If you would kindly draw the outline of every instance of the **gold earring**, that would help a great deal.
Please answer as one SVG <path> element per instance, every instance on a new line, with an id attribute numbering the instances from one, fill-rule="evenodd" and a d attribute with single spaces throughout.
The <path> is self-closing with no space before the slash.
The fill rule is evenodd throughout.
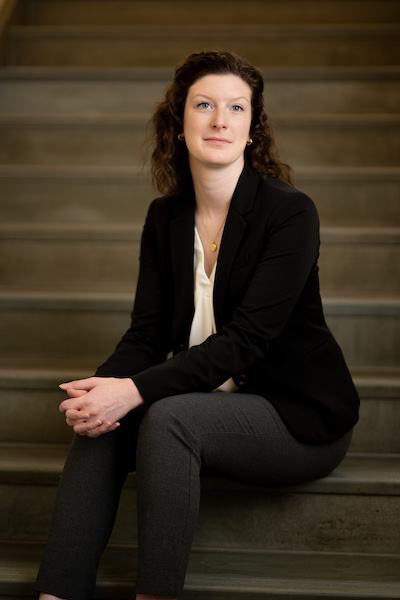
<path id="1" fill-rule="evenodd" d="M 178 135 L 178 139 L 179 141 L 183 141 L 184 139 L 184 134 L 183 132 Z"/>
<path id="2" fill-rule="evenodd" d="M 247 146 L 250 146 L 253 142 L 254 141 L 250 138 L 246 143 Z"/>

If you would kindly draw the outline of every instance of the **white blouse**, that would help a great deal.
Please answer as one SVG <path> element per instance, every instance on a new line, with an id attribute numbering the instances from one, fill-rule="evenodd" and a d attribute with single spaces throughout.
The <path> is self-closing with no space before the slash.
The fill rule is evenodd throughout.
<path id="1" fill-rule="evenodd" d="M 216 332 L 213 301 L 213 295 L 216 265 L 215 263 L 209 278 L 206 274 L 204 264 L 204 250 L 197 228 L 195 228 L 194 261 L 194 300 L 195 310 L 189 338 L 189 347 L 200 344 L 210 336 Z M 217 388 L 218 391 L 233 392 L 239 390 L 231 377 Z"/>

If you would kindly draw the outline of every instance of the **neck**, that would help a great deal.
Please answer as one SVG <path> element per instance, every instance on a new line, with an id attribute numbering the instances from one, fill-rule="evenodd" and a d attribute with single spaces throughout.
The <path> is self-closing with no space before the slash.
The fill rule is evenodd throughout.
<path id="1" fill-rule="evenodd" d="M 220 212 L 226 214 L 230 204 L 236 186 L 244 165 L 243 163 L 235 163 L 223 169 L 213 168 L 207 168 L 202 165 L 190 165 L 196 200 L 197 211 L 206 216 Z"/>

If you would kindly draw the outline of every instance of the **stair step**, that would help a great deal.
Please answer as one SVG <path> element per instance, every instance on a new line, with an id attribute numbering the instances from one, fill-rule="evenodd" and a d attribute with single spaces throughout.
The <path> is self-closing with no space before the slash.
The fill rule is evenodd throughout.
<path id="1" fill-rule="evenodd" d="M 324 310 L 328 324 L 342 348 L 348 364 L 356 367 L 365 365 L 372 366 L 390 366 L 397 367 L 400 363 L 400 348 L 398 343 L 400 331 L 398 333 L 397 328 L 400 324 L 398 319 L 400 306 L 395 297 L 389 298 L 369 297 L 365 296 L 361 299 L 348 297 L 338 298 L 339 297 L 325 298 Z"/>
<path id="2" fill-rule="evenodd" d="M 132 288 L 132 280 L 138 277 L 141 225 L 100 225 L 60 224 L 0 223 L 0 269 L 3 288 L 41 286 L 45 289 L 62 290 L 74 286 L 82 291 L 94 289 L 103 290 L 125 291 Z M 320 260 L 322 289 L 326 292 L 338 290 L 352 292 L 397 293 L 400 289 L 400 273 L 398 267 L 400 260 L 400 228 L 322 228 L 321 233 L 322 244 Z"/>
<path id="3" fill-rule="evenodd" d="M 142 68 L 102 70 L 97 69 L 39 68 L 9 68 L 0 69 L 1 92 L 0 97 L 0 113 L 19 113 L 54 114 L 60 113 L 75 114 L 88 113 L 93 114 L 112 113 L 147 112 L 161 100 L 168 84 L 172 79 L 173 73 L 172 69 L 163 69 L 151 70 Z M 396 81 L 391 85 L 391 77 L 387 83 L 388 93 L 396 95 Z"/>
<path id="4" fill-rule="evenodd" d="M 295 183 L 313 198 L 317 206 L 322 225 L 357 227 L 380 227 L 387 226 L 396 227 L 400 221 L 399 217 L 400 209 L 399 197 L 400 171 L 397 167 L 385 169 L 375 168 L 325 167 L 323 168 L 299 168 L 295 170 Z"/>
<path id="5" fill-rule="evenodd" d="M 400 369 L 359 368 L 352 370 L 352 376 L 361 400 L 360 411 L 360 420 L 354 431 L 351 448 L 352 452 L 375 452 L 400 453 L 400 438 L 398 434 L 400 427 Z"/>
<path id="6" fill-rule="evenodd" d="M 400 229 L 378 228 L 321 228 L 320 270 L 321 278 L 321 288 L 325 294 L 338 290 L 351 293 L 359 293 L 363 290 L 372 293 L 396 293 L 400 288 L 400 275 L 398 267 L 400 263 Z"/>
<path id="7" fill-rule="evenodd" d="M 122 115 L 86 116 L 72 116 L 67 115 L 49 116 L 24 115 L 12 117 L 0 117 L 0 162 L 15 164 L 70 164 L 127 165 L 139 162 L 141 157 L 141 146 L 144 139 L 147 116 L 143 115 L 121 116 Z"/>
<path id="8" fill-rule="evenodd" d="M 221 26 L 208 24 L 203 26 L 193 25 L 183 27 L 156 25 L 149 26 L 99 27 L 11 27 L 7 34 L 7 64 L 31 66 L 156 66 L 174 66 L 196 49 L 220 47 L 245 56 L 250 62 L 264 66 L 345 66 L 349 64 L 357 66 L 398 65 L 400 61 L 399 43 L 400 29 L 399 24 L 307 25 L 259 25 Z"/>
<path id="9" fill-rule="evenodd" d="M 400 558 L 394 555 L 381 556 L 374 554 L 364 554 L 300 552 L 283 552 L 210 548 L 206 549 L 193 548 L 186 579 L 184 595 L 186 600 L 244 600 L 255 599 L 286 600 L 318 598 L 324 597 L 334 600 L 352 599 L 356 600 L 373 599 L 386 600 L 400 598 L 400 584 L 398 574 L 400 567 Z M 34 583 L 44 546 L 37 544 L 5 542 L 0 544 L 0 591 L 2 599 L 6 596 L 15 600 L 33 596 Z M 135 579 L 137 552 L 136 548 L 115 547 L 107 547 L 100 565 L 97 584 L 92 597 L 98 599 L 123 600 L 132 598 Z"/>
<path id="10" fill-rule="evenodd" d="M 204 476 L 202 480 L 202 498 L 198 525 L 193 545 L 205 548 L 213 547 L 326 552 L 372 552 L 378 554 L 396 553 L 398 549 L 400 470 L 400 455 L 349 454 L 335 472 L 325 478 L 303 485 L 277 489 L 268 489 L 234 483 L 218 477 Z M 0 497 L 3 508 L 0 518 L 2 538 L 6 540 L 40 542 L 46 539 L 60 474 L 67 450 L 58 446 L 36 445 L 1 444 L 0 473 Z M 135 476 L 131 473 L 124 487 L 115 526 L 110 540 L 112 544 L 134 545 L 137 537 L 135 511 L 136 501 Z"/>
<path id="11" fill-rule="evenodd" d="M 74 364 L 70 365 L 63 363 L 55 364 L 53 359 L 34 362 L 16 361 L 7 362 L 3 360 L 0 364 L 0 402 L 3 417 L 0 423 L 0 441 L 5 442 L 34 443 L 69 443 L 71 439 L 71 430 L 65 424 L 64 416 L 58 412 L 58 405 L 67 396 L 57 388 L 59 383 L 92 376 L 98 364 L 92 363 Z M 398 433 L 400 429 L 400 369 L 376 369 L 353 369 L 353 377 L 361 399 L 360 420 L 354 432 L 351 448 L 353 452 L 400 453 L 400 439 Z M 15 417 L 18 413 L 17 423 Z"/>
<path id="12" fill-rule="evenodd" d="M 106 293 L 2 291 L 0 295 L 0 359 L 44 359 L 89 360 L 99 363 L 105 360 L 129 325 L 133 293 Z M 355 367 L 365 366 L 394 367 L 400 365 L 400 298 L 368 297 L 341 297 L 324 298 L 324 308 L 327 321 L 342 348 L 348 364 Z"/>
<path id="13" fill-rule="evenodd" d="M 400 116 L 387 114 L 332 115 L 314 114 L 312 115 L 278 115 L 272 119 L 278 145 L 284 159 L 294 167 L 321 166 L 367 166 L 376 167 L 382 166 L 395 167 L 399 165 L 400 152 L 400 137 L 397 130 L 400 125 Z M 363 143 L 368 144 L 368 149 L 374 148 L 373 157 L 368 157 L 365 146 L 362 150 Z M 392 153 L 391 158 L 387 157 L 388 152 Z"/>
<path id="14" fill-rule="evenodd" d="M 81 165 L 131 165 L 143 160 L 143 144 L 148 115 L 137 114 L 119 115 L 12 115 L 0 116 L 0 163 L 15 164 Z M 295 167 L 318 166 L 330 166 L 395 167 L 399 165 L 400 151 L 400 115 L 363 114 L 327 115 L 276 115 L 272 122 L 283 157 Z"/>
<path id="15" fill-rule="evenodd" d="M 124 166 L 0 165 L 0 222 L 5 223 L 18 223 L 22 214 L 28 223 L 49 223 L 110 224 L 143 222 L 150 202 L 159 194 L 152 186 L 148 170 L 140 167 Z M 371 227 L 400 227 L 400 167 L 394 167 L 336 167 L 312 168 L 296 168 L 295 175 L 295 185 L 311 196 L 317 204 L 322 226 Z"/>
<path id="16" fill-rule="evenodd" d="M 110 69 L 23 67 L 0 68 L 0 113 L 81 114 L 148 112 L 163 96 L 165 89 L 173 77 L 173 69 L 120 68 Z M 265 82 L 265 95 L 267 111 L 272 115 L 282 113 L 397 113 L 399 109 L 400 85 L 400 68 L 383 66 L 359 68 L 268 68 L 262 69 Z"/>
<path id="17" fill-rule="evenodd" d="M 0 243 L 2 247 L 0 262 L 3 286 L 13 287 L 37 285 L 53 289 L 80 289 L 84 291 L 95 289 L 100 283 L 100 290 L 124 291 L 132 289 L 138 275 L 140 239 L 142 226 L 91 226 L 82 227 L 78 224 L 67 226 L 63 225 L 35 226 L 21 224 L 8 228 L 0 225 Z"/>
<path id="18" fill-rule="evenodd" d="M 139 167 L 100 166 L 88 167 L 84 166 L 0 165 L 0 195 L 2 199 L 0 209 L 1 223 L 18 223 L 23 215 L 25 220 L 33 224 L 42 222 L 58 224 L 65 223 L 94 224 L 143 223 L 150 203 L 159 194 L 153 187 L 148 169 L 143 170 Z M 389 206 L 388 224 L 393 225 L 393 213 Z M 396 176 L 392 186 L 396 187 Z M 400 186 L 400 168 L 399 170 L 399 188 Z M 399 227 L 400 225 L 400 207 L 399 209 Z"/>
<path id="19" fill-rule="evenodd" d="M 323 4 L 318 0 L 303 0 L 300 6 L 298 0 L 247 0 L 245 4 L 241 2 L 230 2 L 228 11 L 225 2 L 211 1 L 196 2 L 174 1 L 146 0 L 146 2 L 117 0 L 107 4 L 103 1 L 81 0 L 77 3 L 73 1 L 35 0 L 24 0 L 24 23 L 45 26 L 87 25 L 91 26 L 108 25 L 153 25 L 155 18 L 166 25 L 209 24 L 209 15 L 213 14 L 213 21 L 241 25 L 256 23 L 260 24 L 317 23 L 366 23 L 387 22 L 391 23 L 400 21 L 399 7 L 395 0 L 363 0 L 360 11 L 360 0 L 348 0 L 339 4 L 336 0 L 324 0 Z"/>

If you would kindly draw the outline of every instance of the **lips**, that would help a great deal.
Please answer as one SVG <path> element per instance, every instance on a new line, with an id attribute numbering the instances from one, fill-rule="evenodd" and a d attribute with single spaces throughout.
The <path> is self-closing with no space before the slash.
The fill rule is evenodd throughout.
<path id="1" fill-rule="evenodd" d="M 219 144 L 224 145 L 222 144 L 227 144 L 231 143 L 230 140 L 228 140 L 224 138 L 220 138 L 210 137 L 211 138 L 206 138 L 205 141 L 208 142 L 213 143 L 218 145 Z"/>

